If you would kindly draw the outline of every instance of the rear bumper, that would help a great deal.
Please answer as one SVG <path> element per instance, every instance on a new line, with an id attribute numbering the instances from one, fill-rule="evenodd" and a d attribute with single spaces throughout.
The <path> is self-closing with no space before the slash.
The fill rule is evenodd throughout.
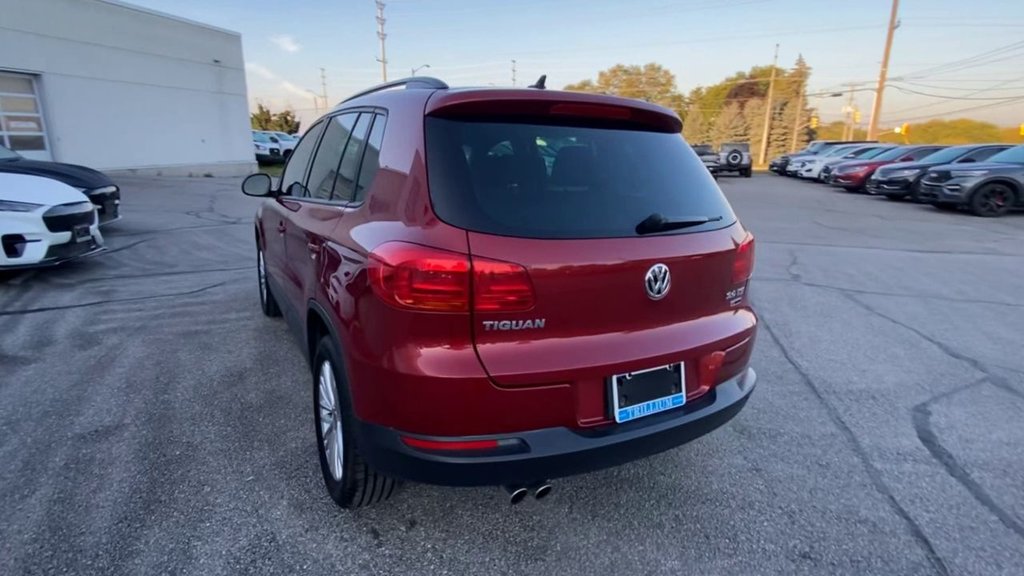
<path id="1" fill-rule="evenodd" d="M 512 448 L 481 455 L 453 455 L 414 449 L 404 444 L 397 430 L 363 422 L 357 424 L 357 437 L 365 459 L 379 471 L 395 477 L 423 483 L 457 486 L 473 486 L 526 483 L 593 471 L 618 465 L 665 451 L 693 440 L 725 424 L 742 409 L 755 387 L 756 375 L 749 367 L 739 375 L 717 386 L 711 391 L 679 408 L 620 425 L 611 425 L 593 430 L 579 431 L 561 427 L 490 436 L 432 438 L 416 436 L 428 440 L 451 441 L 493 439 L 515 439 Z"/>

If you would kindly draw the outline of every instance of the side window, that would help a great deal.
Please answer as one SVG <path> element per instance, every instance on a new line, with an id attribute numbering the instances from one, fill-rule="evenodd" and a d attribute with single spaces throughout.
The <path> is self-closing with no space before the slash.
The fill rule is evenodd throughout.
<path id="1" fill-rule="evenodd" d="M 362 200 L 367 190 L 371 187 L 379 167 L 379 156 L 384 134 L 386 120 L 385 116 L 378 114 L 374 116 L 374 121 L 368 138 L 359 173 L 357 186 L 354 201 L 358 202 Z"/>
<path id="2" fill-rule="evenodd" d="M 973 152 L 967 155 L 958 162 L 970 161 L 981 162 L 998 153 L 1004 150 L 1000 148 L 985 148 Z"/>
<path id="3" fill-rule="evenodd" d="M 282 176 L 280 189 L 289 194 L 290 187 L 297 183 L 302 187 L 310 158 L 316 146 L 317 141 L 325 126 L 325 122 L 320 122 L 307 131 L 292 153 Z"/>
<path id="4" fill-rule="evenodd" d="M 340 161 L 347 142 L 358 117 L 359 113 L 348 113 L 330 118 L 324 136 L 318 149 L 309 174 L 307 187 L 309 196 L 322 200 L 331 200 Z"/>
<path id="5" fill-rule="evenodd" d="M 341 202 L 351 202 L 355 196 L 355 186 L 366 140 L 373 114 L 365 113 L 360 115 L 358 121 L 352 131 L 347 145 L 341 158 L 338 174 L 334 187 L 333 200 Z"/>

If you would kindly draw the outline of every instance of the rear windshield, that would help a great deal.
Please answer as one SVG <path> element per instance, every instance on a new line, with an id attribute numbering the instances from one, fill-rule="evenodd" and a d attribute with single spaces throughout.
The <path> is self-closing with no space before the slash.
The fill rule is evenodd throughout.
<path id="1" fill-rule="evenodd" d="M 431 200 L 439 218 L 457 227 L 491 234 L 536 238 L 592 238 L 637 236 L 636 226 L 656 212 L 669 220 L 706 217 L 716 221 L 661 234 L 675 234 L 723 228 L 735 222 L 734 214 L 705 165 L 678 134 L 621 129 L 426 118 L 427 167 Z"/>

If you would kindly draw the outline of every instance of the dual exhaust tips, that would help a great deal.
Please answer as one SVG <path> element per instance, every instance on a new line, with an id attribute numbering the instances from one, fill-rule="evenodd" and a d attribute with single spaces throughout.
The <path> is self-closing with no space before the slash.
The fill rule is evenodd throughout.
<path id="1" fill-rule="evenodd" d="M 531 492 L 536 500 L 541 500 L 550 495 L 553 489 L 552 485 L 546 481 L 541 481 L 526 486 L 518 485 L 507 485 L 503 487 L 509 495 L 509 499 L 510 505 L 515 505 L 523 501 Z"/>

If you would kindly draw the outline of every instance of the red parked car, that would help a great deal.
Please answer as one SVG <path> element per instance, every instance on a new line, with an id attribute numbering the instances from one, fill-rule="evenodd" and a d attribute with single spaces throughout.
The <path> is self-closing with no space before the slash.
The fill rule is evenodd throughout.
<path id="1" fill-rule="evenodd" d="M 857 191 L 864 190 L 867 181 L 879 167 L 898 162 L 910 162 L 917 161 L 943 148 L 943 146 L 931 145 L 927 146 L 899 146 L 867 160 L 859 160 L 842 163 L 835 167 L 830 178 L 830 183 L 849 191 Z"/>
<path id="2" fill-rule="evenodd" d="M 342 507 L 357 507 L 389 497 L 396 478 L 446 485 L 504 485 L 515 503 L 531 490 L 540 498 L 550 490 L 549 479 L 608 467 L 667 450 L 714 430 L 737 414 L 750 396 L 757 377 L 748 366 L 758 324 L 746 291 L 753 266 L 754 238 L 739 222 L 711 175 L 680 136 L 681 120 L 668 109 L 636 100 L 539 89 L 451 89 L 439 80 L 419 77 L 382 85 L 349 98 L 313 125 L 294 150 L 276 187 L 264 173 L 250 176 L 242 185 L 246 195 L 270 197 L 258 208 L 254 231 L 261 303 L 267 316 L 284 315 L 299 338 L 313 371 L 314 414 L 322 474 L 331 497 Z"/>

